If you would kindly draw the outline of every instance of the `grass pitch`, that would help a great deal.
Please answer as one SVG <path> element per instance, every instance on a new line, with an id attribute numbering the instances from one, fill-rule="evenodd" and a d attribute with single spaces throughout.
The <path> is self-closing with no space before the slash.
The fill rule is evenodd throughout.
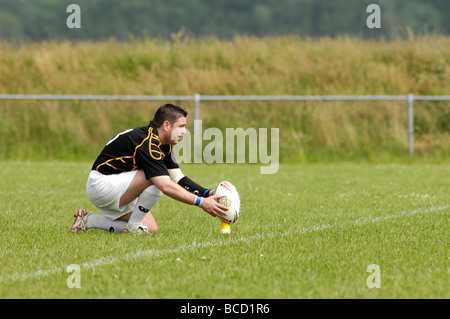
<path id="1" fill-rule="evenodd" d="M 114 234 L 99 230 L 92 230 L 82 234 L 72 234 L 67 232 L 73 220 L 73 214 L 80 207 L 98 214 L 85 195 L 85 183 L 92 163 L 56 162 L 3 162 L 0 177 L 0 240 L 0 298 L 259 298 L 293 299 L 308 298 L 450 298 L 449 262 L 450 164 L 409 164 L 405 165 L 339 164 L 282 165 L 276 175 L 260 175 L 258 165 L 183 165 L 183 172 L 205 186 L 214 187 L 220 180 L 228 180 L 235 184 L 241 194 L 242 211 L 229 236 L 220 234 L 220 222 L 196 207 L 182 204 L 164 196 L 152 210 L 160 229 L 158 234 L 143 236 Z M 68 265 L 78 265 L 81 288 L 68 288 L 73 272 L 67 272 Z M 369 288 L 370 284 L 376 273 L 381 288 Z M 379 273 L 368 272 L 369 265 L 378 265 Z"/>

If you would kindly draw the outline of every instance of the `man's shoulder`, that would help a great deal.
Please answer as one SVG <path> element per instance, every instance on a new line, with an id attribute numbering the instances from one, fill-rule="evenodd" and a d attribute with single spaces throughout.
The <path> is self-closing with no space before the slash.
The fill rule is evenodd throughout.
<path id="1" fill-rule="evenodd" d="M 140 129 L 145 130 L 146 130 L 147 137 L 145 138 L 148 140 L 149 146 L 149 153 L 151 157 L 155 160 L 160 160 L 163 158 L 164 154 L 159 137 L 155 128 L 151 126 L 147 126 Z"/>

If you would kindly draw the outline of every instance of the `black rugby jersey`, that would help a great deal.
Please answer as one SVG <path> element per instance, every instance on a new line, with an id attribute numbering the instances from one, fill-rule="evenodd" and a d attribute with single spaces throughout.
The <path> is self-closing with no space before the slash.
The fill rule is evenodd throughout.
<path id="1" fill-rule="evenodd" d="M 152 121 L 148 126 L 140 127 L 124 131 L 118 134 L 111 140 L 106 145 L 92 166 L 92 170 L 96 170 L 103 174 L 107 175 L 140 169 L 144 170 L 147 179 L 151 177 L 163 175 L 169 175 L 168 169 L 179 168 L 178 164 L 171 157 L 172 145 L 161 145 L 157 130 Z"/>

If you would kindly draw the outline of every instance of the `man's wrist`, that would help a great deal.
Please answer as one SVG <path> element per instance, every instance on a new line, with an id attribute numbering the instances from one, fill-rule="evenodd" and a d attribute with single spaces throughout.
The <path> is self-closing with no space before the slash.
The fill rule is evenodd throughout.
<path id="1" fill-rule="evenodd" d="M 194 205 L 199 206 L 200 206 L 201 202 L 201 197 L 196 195 L 196 197 Z"/>

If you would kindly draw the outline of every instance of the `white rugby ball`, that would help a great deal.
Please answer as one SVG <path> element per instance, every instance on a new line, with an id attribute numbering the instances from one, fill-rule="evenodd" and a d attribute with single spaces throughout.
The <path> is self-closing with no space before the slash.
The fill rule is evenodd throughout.
<path id="1" fill-rule="evenodd" d="M 221 197 L 216 200 L 221 204 L 228 207 L 227 214 L 228 215 L 223 218 L 230 223 L 234 223 L 238 219 L 241 207 L 240 197 L 238 192 L 234 185 L 227 181 L 223 181 L 216 187 L 214 195 L 221 195 Z"/>

